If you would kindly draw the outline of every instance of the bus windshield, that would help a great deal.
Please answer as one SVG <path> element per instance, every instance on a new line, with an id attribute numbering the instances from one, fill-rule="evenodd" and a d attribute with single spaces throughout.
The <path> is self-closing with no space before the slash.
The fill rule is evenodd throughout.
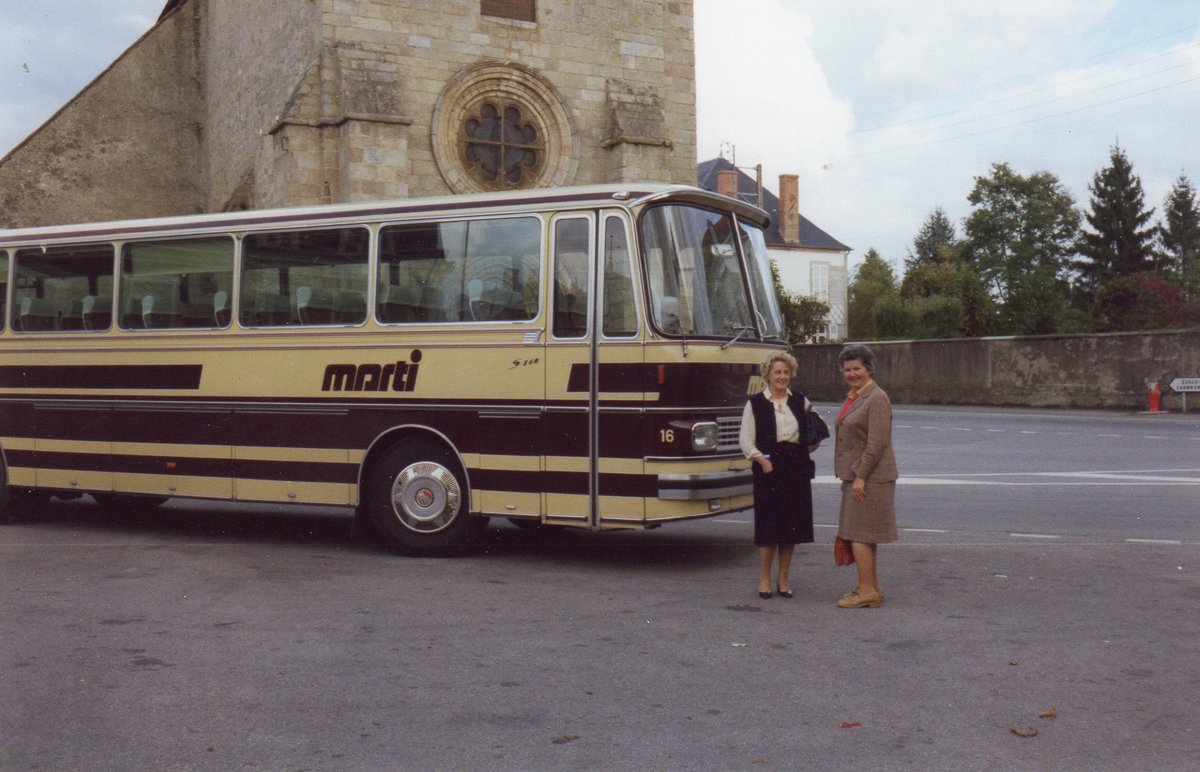
<path id="1" fill-rule="evenodd" d="M 742 247 L 749 270 L 751 290 L 757 313 L 757 317 L 763 337 L 784 340 L 783 320 L 775 292 L 771 265 L 763 230 L 739 220 Z"/>
<path id="2" fill-rule="evenodd" d="M 692 337 L 730 337 L 748 333 L 765 337 L 779 334 L 777 305 L 771 292 L 765 245 L 761 231 L 743 224 L 735 226 L 732 215 L 685 205 L 664 205 L 648 210 L 641 223 L 654 324 L 665 334 Z M 747 284 L 738 246 L 746 253 L 750 267 Z M 754 288 L 754 306 L 748 292 L 749 286 Z M 765 288 L 762 277 L 765 269 L 767 278 Z"/>

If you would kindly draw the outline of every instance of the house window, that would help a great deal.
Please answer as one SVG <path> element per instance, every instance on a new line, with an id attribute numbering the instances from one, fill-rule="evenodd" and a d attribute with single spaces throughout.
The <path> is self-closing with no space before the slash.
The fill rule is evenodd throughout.
<path id="1" fill-rule="evenodd" d="M 829 266 L 825 263 L 813 263 L 811 266 L 811 292 L 812 296 L 823 302 L 829 303 Z"/>
<path id="2" fill-rule="evenodd" d="M 536 22 L 536 5 L 535 0 L 481 0 L 481 15 L 530 22 Z"/>

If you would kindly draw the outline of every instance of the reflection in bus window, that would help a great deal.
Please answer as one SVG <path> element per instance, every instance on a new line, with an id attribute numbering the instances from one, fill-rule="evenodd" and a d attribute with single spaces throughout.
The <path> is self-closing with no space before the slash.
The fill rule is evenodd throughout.
<path id="1" fill-rule="evenodd" d="M 521 218 L 446 222 L 384 227 L 380 233 L 377 302 L 378 321 L 386 323 L 481 321 L 528 321 L 537 314 L 541 231 L 539 219 Z"/>
<path id="2" fill-rule="evenodd" d="M 246 235 L 243 244 L 243 252 L 239 320 L 243 326 L 258 327 L 302 325 L 358 324 L 366 320 L 369 232 L 366 228 L 352 227 L 339 229 L 297 231 Z"/>
<path id="3" fill-rule="evenodd" d="M 774 286 L 769 255 L 762 229 L 739 222 L 742 248 L 748 267 L 752 294 L 757 312 L 757 320 L 762 327 L 762 334 L 767 337 L 783 338 L 783 323 L 774 294 Z"/>
<path id="4" fill-rule="evenodd" d="M 113 283 L 113 247 L 109 244 L 64 247 L 21 249 L 16 254 L 11 321 L 13 329 L 20 332 L 101 330 L 110 327 Z M 85 302 L 94 316 L 93 324 L 85 324 L 84 310 Z"/>
<path id="5" fill-rule="evenodd" d="M 558 338 L 572 338 L 585 336 L 587 329 L 590 220 L 582 218 L 560 219 L 555 223 L 554 240 L 554 300 L 553 333 Z"/>
<path id="6" fill-rule="evenodd" d="M 126 243 L 121 249 L 120 326 L 125 329 L 164 329 L 225 327 L 229 322 L 227 313 L 223 318 L 218 314 L 218 300 L 229 297 L 233 276 L 234 242 L 228 235 L 208 238 Z M 105 304 L 97 301 L 94 307 L 103 308 Z M 106 305 L 111 313 L 111 298 Z M 89 317 L 85 308 L 85 323 Z"/>
<path id="7" fill-rule="evenodd" d="M 605 223 L 604 256 L 603 333 L 608 337 L 629 337 L 637 334 L 636 308 L 634 300 L 633 279 L 626 233 L 623 220 L 618 217 L 607 217 Z"/>
<path id="8" fill-rule="evenodd" d="M 689 206 L 661 206 L 650 210 L 642 221 L 653 315 L 656 325 L 663 333 L 704 336 L 727 336 L 737 334 L 739 328 L 750 325 L 750 308 L 734 238 L 731 217 Z"/>

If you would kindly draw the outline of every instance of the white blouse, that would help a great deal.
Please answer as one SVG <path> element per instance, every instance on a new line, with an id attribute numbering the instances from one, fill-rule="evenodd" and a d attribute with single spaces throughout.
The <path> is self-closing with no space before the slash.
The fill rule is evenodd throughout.
<path id="1" fill-rule="evenodd" d="M 797 418 L 787 406 L 787 399 L 793 395 L 789 389 L 786 396 L 780 399 L 773 399 L 768 388 L 762 394 L 773 404 L 776 423 L 776 435 L 779 442 L 799 443 L 799 423 Z M 740 448 L 746 458 L 751 460 L 764 455 L 755 445 L 755 422 L 751 403 L 747 401 L 743 413 L 739 438 Z"/>

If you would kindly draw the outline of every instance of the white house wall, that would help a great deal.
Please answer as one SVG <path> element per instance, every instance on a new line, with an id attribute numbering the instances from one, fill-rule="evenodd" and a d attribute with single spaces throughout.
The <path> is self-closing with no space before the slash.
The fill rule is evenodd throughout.
<path id="1" fill-rule="evenodd" d="M 778 269 L 780 280 L 785 290 L 796 295 L 814 297 L 830 305 L 830 326 L 826 337 L 831 341 L 845 340 L 847 333 L 848 286 L 847 274 L 848 252 L 832 252 L 816 250 L 768 248 L 768 253 Z M 824 266 L 827 272 L 827 290 L 819 293 L 813 285 L 814 265 Z"/>

